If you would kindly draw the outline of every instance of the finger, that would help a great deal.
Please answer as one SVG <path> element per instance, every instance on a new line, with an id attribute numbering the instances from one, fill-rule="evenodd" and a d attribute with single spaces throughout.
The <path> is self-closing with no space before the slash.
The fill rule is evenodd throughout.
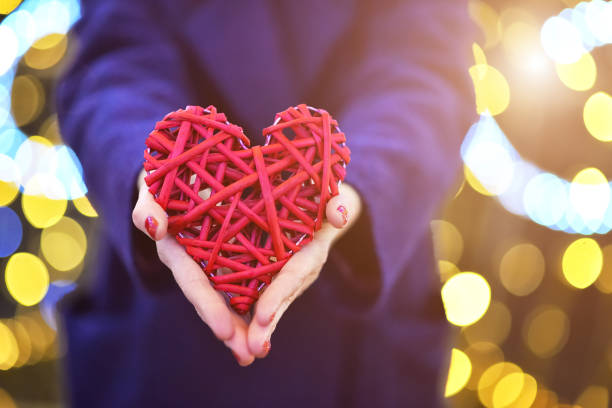
<path id="1" fill-rule="evenodd" d="M 249 326 L 248 339 L 249 351 L 257 357 L 265 357 L 271 348 L 271 337 L 281 317 L 294 300 L 316 280 L 321 266 L 325 261 L 322 257 L 321 253 L 327 253 L 327 249 L 322 249 L 320 244 L 311 242 L 291 258 L 275 278 L 268 288 L 263 292 L 257 303 L 254 316 Z"/>
<path id="2" fill-rule="evenodd" d="M 247 344 L 247 324 L 241 317 L 232 312 L 232 316 L 235 328 L 234 334 L 230 339 L 225 341 L 224 344 L 231 349 L 232 353 L 238 364 L 244 367 L 250 365 L 255 359 L 254 355 L 251 353 Z"/>
<path id="3" fill-rule="evenodd" d="M 217 338 L 225 342 L 232 340 L 236 332 L 235 321 L 221 294 L 212 287 L 202 270 L 176 241 L 173 237 L 167 236 L 157 242 L 158 252 L 161 260 L 172 272 L 177 283 L 188 300 L 192 303 L 201 319 L 208 325 Z"/>
<path id="4" fill-rule="evenodd" d="M 339 190 L 339 194 L 331 198 L 326 205 L 326 217 L 328 222 L 336 228 L 344 228 L 350 223 L 352 219 L 358 215 L 360 209 L 359 206 L 359 197 L 356 191 L 349 185 L 345 183 L 340 186 Z"/>
<path id="5" fill-rule="evenodd" d="M 136 227 L 153 239 L 158 241 L 166 235 L 167 227 L 167 216 L 165 212 L 155 201 L 148 189 L 145 183 L 140 188 L 138 199 L 133 211 L 132 216 L 133 222 Z"/>

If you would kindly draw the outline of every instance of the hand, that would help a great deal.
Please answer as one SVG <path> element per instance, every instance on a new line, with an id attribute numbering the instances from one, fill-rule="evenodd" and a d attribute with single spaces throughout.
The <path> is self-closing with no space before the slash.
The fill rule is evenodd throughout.
<path id="1" fill-rule="evenodd" d="M 167 235 L 167 214 L 157 203 L 149 192 L 144 180 L 145 173 L 142 171 L 138 180 L 139 196 L 132 214 L 133 222 L 135 226 L 155 241 L 159 258 L 171 271 L 178 285 L 187 299 L 191 302 L 202 321 L 209 326 L 215 336 L 225 344 L 231 350 L 239 364 L 245 366 L 251 364 L 254 358 L 247 345 L 247 324 L 243 318 L 230 309 L 222 295 L 212 287 L 208 279 L 198 264 L 189 256 L 181 245 L 171 236 Z"/>
<path id="2" fill-rule="evenodd" d="M 173 237 L 167 235 L 167 214 L 155 201 L 144 182 L 144 170 L 138 180 L 139 196 L 132 215 L 135 226 L 156 241 L 157 251 L 160 259 L 171 271 L 177 283 L 186 297 L 193 305 L 201 319 L 226 346 L 231 349 L 238 363 L 243 366 L 250 365 L 256 357 L 264 358 L 270 349 L 270 338 L 279 320 L 290 304 L 314 282 L 327 258 L 330 247 L 357 219 L 361 210 L 361 203 L 357 192 L 347 184 L 341 185 L 339 195 L 330 199 L 326 207 L 327 220 L 315 234 L 315 238 L 292 257 L 264 291 L 255 305 L 255 313 L 250 325 L 229 307 L 221 294 L 214 289 L 201 269 L 177 242 Z"/>
<path id="3" fill-rule="evenodd" d="M 258 358 L 264 358 L 271 348 L 270 338 L 283 314 L 292 303 L 299 296 L 317 279 L 322 268 L 326 261 L 330 249 L 334 242 L 349 229 L 359 216 L 361 211 L 361 202 L 358 193 L 349 185 L 345 183 L 340 186 L 338 195 L 330 199 L 326 207 L 326 214 L 327 220 L 322 224 L 322 228 L 316 232 L 313 240 L 292 256 L 267 288 L 263 292 L 255 305 L 255 312 L 248 329 L 248 346 L 251 353 Z"/>

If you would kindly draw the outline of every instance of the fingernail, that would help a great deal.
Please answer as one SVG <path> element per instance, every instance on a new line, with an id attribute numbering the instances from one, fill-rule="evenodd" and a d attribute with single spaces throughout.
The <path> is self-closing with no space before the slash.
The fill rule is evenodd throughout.
<path id="1" fill-rule="evenodd" d="M 339 212 L 342 217 L 343 221 L 343 225 L 346 225 L 348 221 L 348 211 L 345 206 L 341 205 L 337 207 L 337 211 Z"/>
<path id="2" fill-rule="evenodd" d="M 158 223 L 156 219 L 152 216 L 148 216 L 145 221 L 145 227 L 147 231 L 151 238 L 155 240 L 156 232 L 158 227 Z"/>
<path id="3" fill-rule="evenodd" d="M 267 340 L 263 343 L 263 347 L 264 353 L 263 357 L 267 356 L 270 351 L 271 347 L 271 344 L 269 340 Z"/>

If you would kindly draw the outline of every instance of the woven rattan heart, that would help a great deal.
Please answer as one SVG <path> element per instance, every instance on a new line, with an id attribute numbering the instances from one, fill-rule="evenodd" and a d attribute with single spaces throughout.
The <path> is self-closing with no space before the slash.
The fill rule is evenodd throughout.
<path id="1" fill-rule="evenodd" d="M 327 201 L 338 192 L 338 187 L 345 175 L 345 165 L 350 161 L 350 152 L 336 122 L 326 111 L 300 105 L 277 114 L 273 125 L 263 130 L 266 145 L 249 148 L 250 142 L 239 127 L 228 122 L 225 115 L 212 106 L 205 109 L 193 106 L 168 114 L 147 137 L 144 167 L 148 174 L 145 180 L 156 200 L 169 214 L 169 230 L 200 265 L 216 289 L 228 294 L 231 306 L 239 313 L 247 313 L 260 293 L 293 254 L 312 239 L 315 231 L 321 227 Z"/>

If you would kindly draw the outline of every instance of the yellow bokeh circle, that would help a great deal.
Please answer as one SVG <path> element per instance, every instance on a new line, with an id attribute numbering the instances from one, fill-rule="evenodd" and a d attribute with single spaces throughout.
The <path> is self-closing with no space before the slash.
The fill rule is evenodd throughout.
<path id="1" fill-rule="evenodd" d="M 476 65 L 469 68 L 469 73 L 473 83 L 475 93 L 476 109 L 478 114 L 488 113 L 494 116 L 499 114 L 506 110 L 510 101 L 510 88 L 506 79 L 502 73 L 495 68 L 485 63 L 482 63 L 485 58 L 481 48 L 477 44 L 473 44 L 473 49 Z"/>
<path id="2" fill-rule="evenodd" d="M 508 362 L 499 362 L 487 368 L 481 376 L 478 382 L 478 398 L 485 407 L 494 407 L 495 392 L 497 388 L 498 383 L 511 373 L 524 374 L 521 368 L 515 364 Z M 504 395 L 504 392 L 499 391 L 497 393 L 498 405 L 499 407 L 499 400 L 506 398 L 510 400 L 511 396 Z"/>
<path id="3" fill-rule="evenodd" d="M 442 299 L 448 321 L 453 324 L 459 326 L 465 326 L 473 324 L 481 318 L 487 310 L 489 306 L 491 298 L 491 291 L 488 282 L 479 274 L 472 272 L 462 272 L 451 277 L 443 286 L 441 292 Z"/>
<path id="4" fill-rule="evenodd" d="M 583 407 L 588 408 L 609 408 L 610 397 L 609 392 L 607 388 L 603 386 L 594 385 L 590 385 L 582 392 L 575 402 L 575 406 Z"/>
<path id="5" fill-rule="evenodd" d="M 12 330 L 14 335 L 17 342 L 19 353 L 18 358 L 15 363 L 13 367 L 20 367 L 26 364 L 30 358 L 32 351 L 32 345 L 31 340 L 27 331 L 23 324 L 18 321 L 14 319 L 10 319 L 12 320 L 7 321 L 7 326 Z"/>
<path id="6" fill-rule="evenodd" d="M 562 263 L 563 274 L 566 280 L 573 286 L 580 289 L 584 289 L 594 283 L 600 275 L 603 265 L 603 254 L 597 242 L 591 238 L 580 238 L 570 244 L 563 254 Z"/>
<path id="7" fill-rule="evenodd" d="M 439 260 L 445 260 L 457 264 L 461 257 L 463 250 L 463 239 L 461 234 L 457 228 L 450 222 L 443 220 L 433 220 L 430 224 L 433 238 L 435 257 Z"/>
<path id="8" fill-rule="evenodd" d="M 10 395 L 9 393 L 2 388 L 0 388 L 0 407 L 5 408 L 17 408 L 17 405 L 13 399 Z"/>
<path id="9" fill-rule="evenodd" d="M 531 407 L 536 397 L 538 389 L 536 380 L 530 375 L 522 372 L 512 372 L 501 379 L 494 388 L 493 395 L 493 408 L 504 408 L 508 407 L 517 408 L 527 408 Z"/>
<path id="10" fill-rule="evenodd" d="M 51 226 L 58 222 L 64 214 L 67 208 L 67 200 L 61 196 L 65 195 L 62 184 L 55 177 L 48 175 L 36 174 L 26 184 L 22 197 L 22 207 L 24 215 L 31 225 L 37 228 L 46 228 Z"/>
<path id="11" fill-rule="evenodd" d="M 602 248 L 603 262 L 603 266 L 602 271 L 594 285 L 603 293 L 608 294 L 612 294 L 612 245 L 608 245 Z"/>
<path id="12" fill-rule="evenodd" d="M 590 97 L 585 104 L 583 112 L 583 117 L 585 125 L 590 134 L 597 139 L 605 142 L 612 141 L 612 97 L 605 92 L 597 92 Z"/>
<path id="13" fill-rule="evenodd" d="M 41 235 L 41 250 L 46 260 L 51 266 L 59 271 L 68 271 L 79 265 L 82 261 L 85 255 L 87 248 L 87 241 L 85 233 L 82 227 L 74 220 L 68 217 L 63 217 L 61 220 L 52 226 L 44 229 Z"/>
<path id="14" fill-rule="evenodd" d="M 572 64 L 556 64 L 556 71 L 559 78 L 568 88 L 578 91 L 585 91 L 590 89 L 594 86 L 597 76 L 597 70 L 595 62 L 591 54 L 589 53 L 584 53 L 578 61 Z"/>
<path id="15" fill-rule="evenodd" d="M 19 167 L 13 158 L 4 154 L 0 154 L 0 206 L 6 206 L 13 202 L 19 191 L 19 186 L 21 182 L 21 172 Z"/>
<path id="16" fill-rule="evenodd" d="M 18 7 L 22 0 L 0 0 L 0 14 L 8 14 Z"/>
<path id="17" fill-rule="evenodd" d="M 504 353 L 497 345 L 492 343 L 483 341 L 472 344 L 465 349 L 465 353 L 470 359 L 472 366 L 472 374 L 466 386 L 466 388 L 474 391 L 478 389 L 478 383 L 481 376 L 489 367 L 504 360 Z"/>
<path id="18" fill-rule="evenodd" d="M 31 75 L 20 75 L 15 78 L 12 85 L 11 108 L 14 120 L 19 127 L 25 125 L 36 119 L 40 114 L 45 104 L 45 95 L 44 88 L 39 79 Z"/>
<path id="19" fill-rule="evenodd" d="M 559 352 L 566 344 L 569 334 L 569 319 L 565 313 L 559 308 L 555 306 L 543 306 L 536 309 L 527 317 L 523 330 L 523 337 L 530 350 L 536 355 L 542 358 L 548 358 L 553 356 Z"/>
<path id="20" fill-rule="evenodd" d="M 76 209 L 82 214 L 88 217 L 98 217 L 98 214 L 86 196 L 73 199 L 73 203 Z"/>
<path id="21" fill-rule="evenodd" d="M 476 0 L 470 0 L 468 4 L 468 11 L 471 18 L 474 22 L 482 31 L 485 37 L 485 48 L 489 48 L 494 46 L 501 41 L 502 32 L 499 15 L 487 2 Z"/>
<path id="22" fill-rule="evenodd" d="M 66 53 L 68 40 L 66 35 L 62 34 L 49 34 L 49 35 L 38 40 L 24 55 L 24 62 L 31 68 L 41 70 L 50 68 L 57 64 L 63 57 Z"/>
<path id="23" fill-rule="evenodd" d="M 43 262 L 35 255 L 28 253 L 21 252 L 12 255 L 7 263 L 5 273 L 5 280 L 7 288 L 12 297 L 19 303 L 25 306 L 32 306 L 40 302 L 46 294 L 49 286 L 49 276 L 47 268 Z"/>
<path id="24" fill-rule="evenodd" d="M 13 333 L 9 327 L 3 322 L 0 322 L 0 370 L 8 370 L 13 367 L 18 358 L 19 352 L 17 342 Z"/>
<path id="25" fill-rule="evenodd" d="M 449 261 L 443 260 L 438 260 L 438 269 L 441 282 L 445 282 L 449 278 L 454 275 L 460 273 L 459 268 L 453 263 Z"/>
<path id="26" fill-rule="evenodd" d="M 463 351 L 453 348 L 451 354 L 451 358 L 447 380 L 445 388 L 445 397 L 449 397 L 455 395 L 464 388 L 470 378 L 472 367 L 470 359 Z"/>
<path id="27" fill-rule="evenodd" d="M 523 243 L 510 248 L 503 257 L 500 264 L 500 279 L 504 287 L 511 293 L 517 296 L 525 296 L 533 292 L 540 284 L 544 276 L 545 268 L 545 260 L 543 255 L 539 249 L 532 244 L 527 243 Z"/>

